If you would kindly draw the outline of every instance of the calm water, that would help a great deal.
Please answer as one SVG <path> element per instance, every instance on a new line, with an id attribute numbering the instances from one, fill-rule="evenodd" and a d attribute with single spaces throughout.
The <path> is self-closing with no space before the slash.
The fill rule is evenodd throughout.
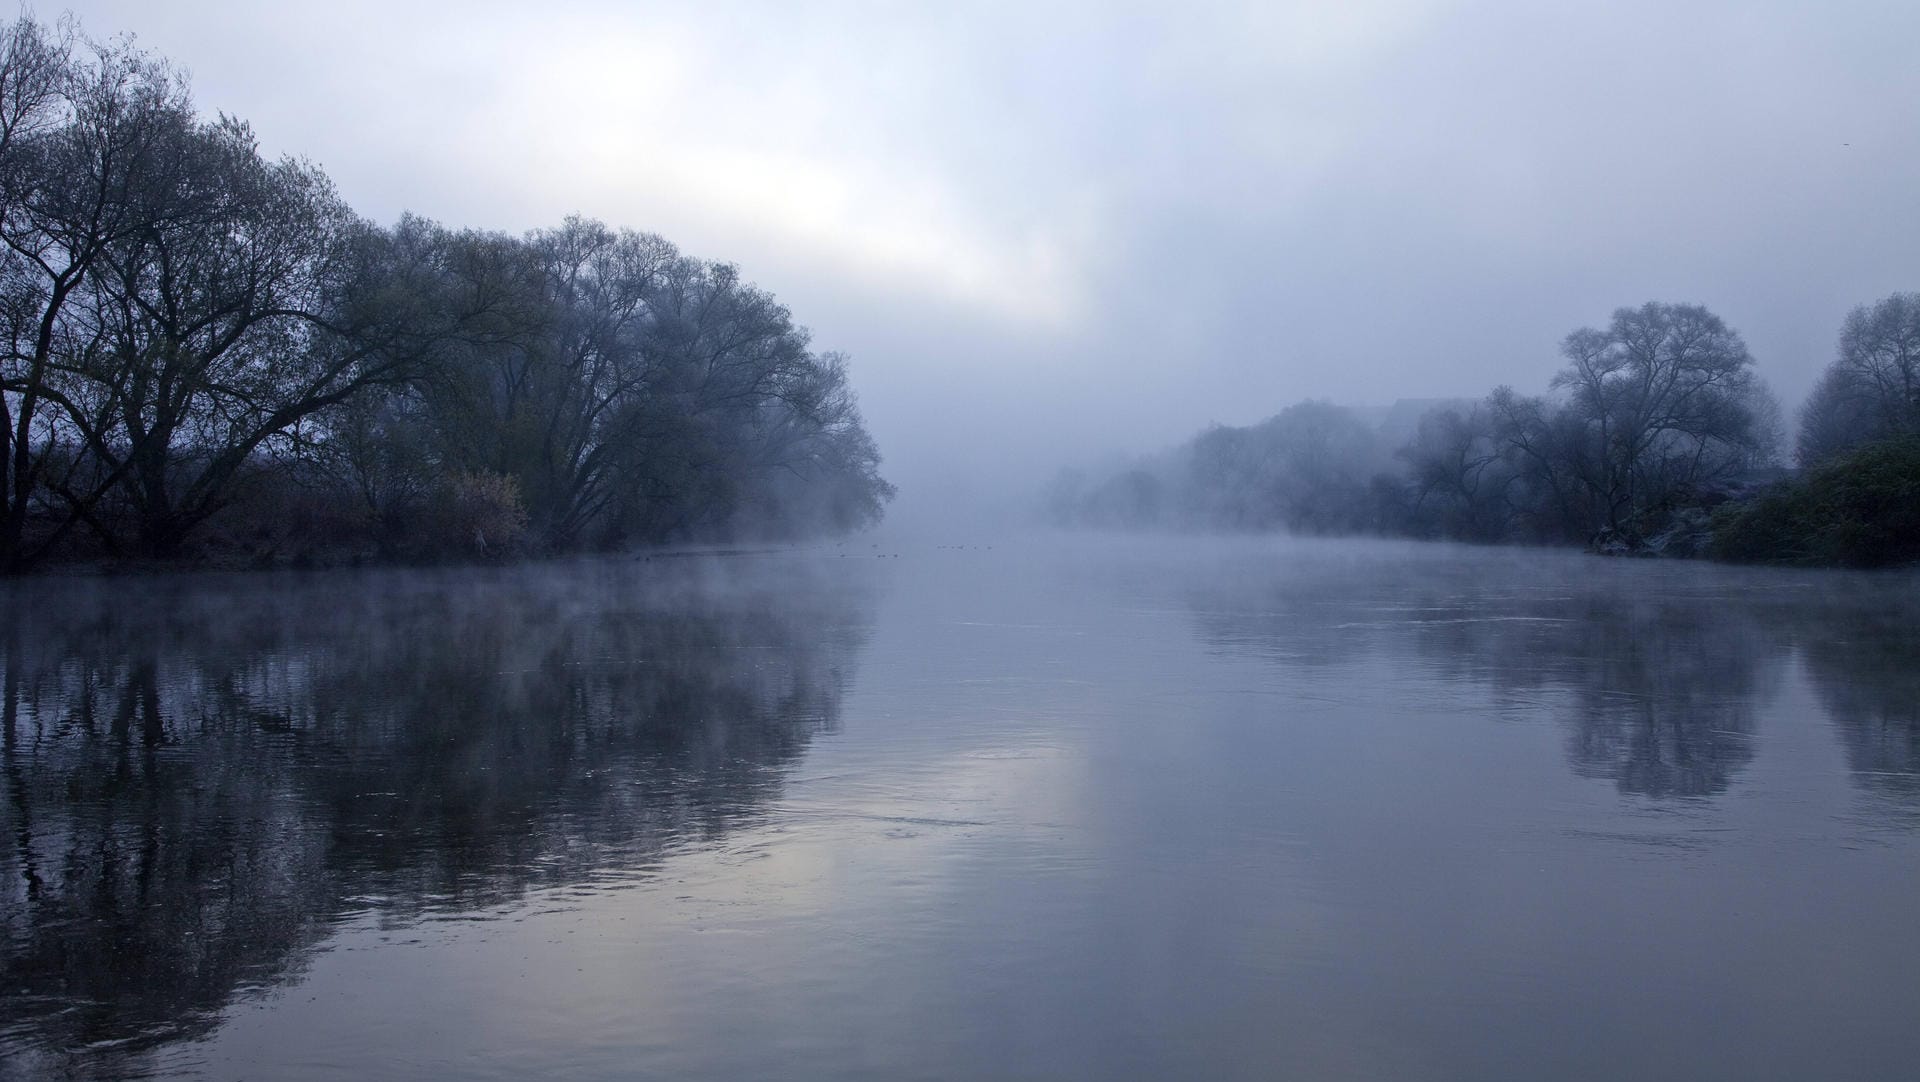
<path id="1" fill-rule="evenodd" d="M 1373 543 L 1065 541 L 958 550 L 910 545 L 619 561 L 500 571 L 228 576 L 0 585 L 5 727 L 0 814 L 0 1074 L 24 1076 L 623 1078 L 1911 1078 L 1920 1043 L 1920 577 L 1760 572 L 1531 553 Z"/>

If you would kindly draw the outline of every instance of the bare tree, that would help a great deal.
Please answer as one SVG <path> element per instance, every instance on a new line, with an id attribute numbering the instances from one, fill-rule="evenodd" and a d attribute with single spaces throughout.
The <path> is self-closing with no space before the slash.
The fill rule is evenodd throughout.
<path id="1" fill-rule="evenodd" d="M 1440 531 L 1444 536 L 1481 541 L 1499 540 L 1509 525 L 1505 497 L 1516 476 L 1507 463 L 1490 408 L 1481 403 L 1466 410 L 1448 409 L 1431 412 L 1421 418 L 1413 439 L 1398 452 L 1412 476 L 1415 510 L 1438 518 Z"/>
<path id="2" fill-rule="evenodd" d="M 1653 303 L 1617 310 L 1607 330 L 1584 328 L 1569 335 L 1561 349 L 1570 364 L 1555 377 L 1554 386 L 1568 393 L 1568 406 L 1582 420 L 1595 444 L 1596 455 L 1577 472 L 1593 503 L 1593 530 L 1632 532 L 1635 517 L 1687 487 L 1725 478 L 1771 457 L 1768 393 L 1752 371 L 1753 361 L 1739 335 L 1703 306 Z"/>
<path id="3" fill-rule="evenodd" d="M 474 233 L 448 235 L 450 288 L 479 313 L 483 296 L 496 298 L 491 315 L 465 325 L 419 385 L 423 419 L 433 428 L 443 470 L 509 477 L 523 498 L 533 530 L 550 548 L 564 548 L 730 529 L 749 516 L 764 526 L 866 524 L 892 491 L 875 473 L 878 459 L 846 383 L 844 357 L 816 355 L 784 306 L 741 279 L 735 267 L 687 258 L 661 238 L 575 218 L 522 239 Z"/>
<path id="4" fill-rule="evenodd" d="M 742 528 L 778 529 L 788 532 L 842 532 L 876 523 L 895 488 L 879 476 L 880 454 L 865 428 L 849 381 L 847 359 L 840 353 L 825 353 L 783 372 L 777 388 L 753 415 L 744 439 L 758 481 L 746 509 L 752 520 L 737 524 Z"/>
<path id="5" fill-rule="evenodd" d="M 804 376 L 816 362 L 805 331 L 795 326 L 787 309 L 767 293 L 742 281 L 734 265 L 681 258 L 668 265 L 650 299 L 655 317 L 644 350 L 649 376 L 646 396 L 636 397 L 617 421 L 630 439 L 618 532 L 653 538 L 706 530 L 721 532 L 742 507 L 768 469 L 780 468 L 779 441 L 765 424 L 766 412 L 791 410 L 790 397 L 805 406 Z"/>
<path id="6" fill-rule="evenodd" d="M 60 292 L 59 280 L 48 290 L 30 256 L 12 246 L 34 194 L 33 169 L 24 167 L 28 148 L 60 123 L 71 66 L 71 44 L 25 14 L 0 31 L 0 232 L 8 241 L 0 267 L 0 318 L 5 320 L 6 350 L 0 357 L 0 570 L 13 565 L 20 556 L 21 537 L 43 455 L 35 455 L 36 431 L 51 335 L 46 316 L 50 292 Z"/>
<path id="7" fill-rule="evenodd" d="M 1829 366 L 1803 409 L 1796 453 L 1801 466 L 1811 466 L 1860 444 L 1920 430 L 1920 293 L 1901 293 L 1853 310 L 1844 322 L 1837 359 Z"/>
<path id="8" fill-rule="evenodd" d="M 647 344 L 657 327 L 654 295 L 661 279 L 680 257 L 672 245 L 655 235 L 612 230 L 601 223 L 574 217 L 557 229 L 534 233 L 529 242 L 554 313 L 550 351 L 555 373 L 554 400 L 536 434 L 535 452 L 547 500 L 546 529 L 556 541 L 572 545 L 615 498 L 615 475 L 625 464 L 639 433 L 621 422 L 634 398 L 652 391 L 660 373 Z"/>
<path id="9" fill-rule="evenodd" d="M 669 244 L 648 235 L 615 232 L 597 223 L 572 218 L 560 228 L 521 239 L 490 233 L 444 234 L 449 289 L 470 316 L 420 384 L 424 420 L 432 427 L 443 470 L 509 477 L 528 505 L 535 530 L 552 545 L 564 548 L 605 507 L 611 478 L 632 436 L 615 422 L 653 382 L 644 344 L 654 322 L 649 294 L 664 265 L 678 257 Z"/>
<path id="10" fill-rule="evenodd" d="M 161 155 L 142 174 L 137 203 L 139 225 L 111 241 L 87 282 L 94 340 L 62 367 L 76 387 L 73 400 L 100 404 L 71 414 L 103 468 L 116 478 L 134 523 L 130 540 L 145 555 L 170 555 L 192 529 L 230 502 L 235 481 L 257 457 L 301 439 L 300 424 L 373 383 L 401 378 L 427 328 L 410 326 L 408 305 L 393 303 L 393 281 L 407 279 L 409 254 L 353 216 L 318 169 L 298 160 L 265 161 L 246 125 L 224 118 L 170 126 Z"/>
<path id="11" fill-rule="evenodd" d="M 751 509 L 771 521 L 864 524 L 891 494 L 848 388 L 843 358 L 816 355 L 786 309 L 728 265 L 688 259 L 661 238 L 578 219 L 524 237 L 450 232 L 413 217 L 386 231 L 357 219 L 319 169 L 300 159 L 267 160 L 244 122 L 197 115 L 182 77 L 125 39 L 101 46 L 23 19 L 0 30 L 0 571 L 15 571 L 89 532 L 107 552 L 171 557 L 207 521 L 264 481 L 249 536 L 268 538 L 288 485 L 331 485 L 332 521 L 404 520 L 406 506 L 453 487 L 487 493 L 556 548 L 728 526 Z"/>
<path id="12" fill-rule="evenodd" d="M 1585 479 L 1604 473 L 1603 450 L 1586 421 L 1573 410 L 1544 398 L 1518 395 L 1512 388 L 1501 386 L 1488 397 L 1486 405 L 1505 466 L 1513 478 L 1503 490 L 1510 519 L 1530 540 L 1559 542 L 1584 541 L 1592 534 L 1596 518 L 1592 489 Z"/>
<path id="13" fill-rule="evenodd" d="M 137 188 L 147 183 L 168 133 L 192 121 L 184 83 L 162 62 L 124 43 L 88 45 L 85 58 L 75 60 L 70 29 L 55 35 L 24 17 L 5 32 L 0 88 L 0 242 L 6 246 L 0 272 L 6 345 L 0 380 L 1 483 L 0 568 L 18 570 L 46 551 L 118 478 L 87 475 L 75 418 L 106 424 L 105 404 L 77 399 L 62 384 L 61 361 L 96 345 L 99 337 L 84 300 L 88 281 L 109 246 L 139 226 Z M 36 508 L 50 520 L 49 530 L 29 544 L 26 528 Z"/>

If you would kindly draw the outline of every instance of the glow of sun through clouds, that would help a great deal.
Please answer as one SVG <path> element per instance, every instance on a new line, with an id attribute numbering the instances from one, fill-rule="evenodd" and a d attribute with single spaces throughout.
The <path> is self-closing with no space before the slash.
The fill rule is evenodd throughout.
<path id="1" fill-rule="evenodd" d="M 581 115 L 551 129 L 546 138 L 573 147 L 568 160 L 570 193 L 584 205 L 609 208 L 606 214 L 621 221 L 654 221 L 664 216 L 694 225 L 694 232 L 718 238 L 714 249 L 767 256 L 882 293 L 894 291 L 983 311 L 987 315 L 1060 330 L 1084 316 L 1086 301 L 1078 270 L 1085 215 L 1046 227 L 1014 228 L 973 217 L 953 189 L 909 166 L 869 157 L 714 140 L 695 132 L 656 132 L 649 138 L 606 137 L 613 119 Z"/>
<path id="2" fill-rule="evenodd" d="M 1008 328 L 1063 331 L 1111 322 L 1106 286 L 1130 232 L 1171 203 L 1269 212 L 1315 182 L 1344 142 L 1328 87 L 1367 67 L 1428 22 L 1437 0 L 1209 4 L 1188 8 L 1107 2 L 915 4 L 627 3 L 470 4 L 200 5 L 175 9 L 81 0 L 77 10 L 96 32 L 128 31 L 194 70 L 203 105 L 251 118 L 271 150 L 311 155 L 364 212 L 385 220 L 406 209 L 453 225 L 523 231 L 577 212 L 665 235 L 696 255 L 729 259 L 797 304 L 807 297 L 793 282 L 826 282 L 884 305 L 927 303 Z"/>
<path id="3" fill-rule="evenodd" d="M 892 132 L 919 121 L 889 113 L 868 79 L 838 77 L 836 66 L 859 62 L 851 43 L 796 43 L 789 55 L 772 49 L 764 27 L 744 39 L 729 33 L 728 20 L 692 22 L 669 18 L 623 19 L 592 32 L 528 25 L 528 46 L 510 74 L 516 91 L 499 97 L 504 109 L 488 118 L 540 163 L 540 199 L 663 232 L 699 253 L 720 252 L 749 265 L 771 262 L 845 280 L 882 294 L 893 292 L 981 311 L 988 317 L 1060 329 L 1085 316 L 1086 296 L 1078 275 L 1091 222 L 1085 207 L 983 208 L 961 174 L 946 172 L 912 154 Z"/>
<path id="4" fill-rule="evenodd" d="M 1107 319 L 1100 291 L 1119 239 L 1175 192 L 1207 204 L 1276 196 L 1311 183 L 1343 139 L 1311 104 L 1324 93 L 1279 94 L 1290 86 L 1323 88 L 1374 62 L 1430 19 L 1434 0 L 1357 0 L 1351 3 L 1231 3 L 1171 12 L 1160 5 L 1080 4 L 845 5 L 703 4 L 480 6 L 457 17 L 408 13 L 417 40 L 450 39 L 458 47 L 429 54 L 439 85 L 480 87 L 485 116 L 442 124 L 444 160 L 462 162 L 462 184 L 496 187 L 516 207 L 477 220 L 537 225 L 575 210 L 663 233 L 695 252 L 739 260 L 754 277 L 830 279 L 885 303 L 934 303 L 994 323 L 1061 332 Z"/>
<path id="5" fill-rule="evenodd" d="M 800 300 L 796 276 L 897 305 L 929 302 L 989 322 L 1056 330 L 1085 318 L 1096 204 L 1087 191 L 1053 183 L 1051 163 L 1013 162 L 962 142 L 958 127 L 992 125 L 1017 140 L 1018 117 L 975 117 L 972 100 L 993 87 L 978 67 L 983 41 L 955 50 L 936 10 L 706 3 L 378 4 L 349 0 L 323 7 L 204 4 L 165 9 L 114 0 L 76 0 L 75 11 L 92 33 L 134 32 L 142 43 L 190 69 L 201 107 L 231 111 L 253 122 L 269 152 L 305 155 L 323 166 L 360 211 L 383 221 L 409 210 L 452 226 L 520 232 L 578 213 L 664 235 L 695 256 L 732 260 L 785 298 Z M 982 28 L 965 12 L 956 24 Z"/>

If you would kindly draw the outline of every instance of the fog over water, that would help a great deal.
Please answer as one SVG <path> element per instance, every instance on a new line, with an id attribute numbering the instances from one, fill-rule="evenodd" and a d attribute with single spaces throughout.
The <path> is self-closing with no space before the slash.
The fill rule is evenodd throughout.
<path id="1" fill-rule="evenodd" d="M 822 347 L 849 351 L 871 427 L 903 492 L 896 514 L 935 518 L 1018 489 L 1018 502 L 1062 464 L 1169 446 L 1212 421 L 1247 425 L 1305 397 L 1358 405 L 1483 394 L 1496 383 L 1543 391 L 1562 335 L 1647 299 L 1705 304 L 1742 333 L 1790 416 L 1828 360 L 1848 309 L 1915 285 L 1911 253 L 1919 246 L 1920 74 L 1910 60 L 1920 9 L 1892 0 L 1565 4 L 1401 0 L 1323 3 L 828 5 L 678 3 L 167 5 L 85 1 L 72 6 L 95 33 L 130 31 L 192 72 L 201 102 L 251 120 L 269 150 L 311 156 L 361 212 L 385 222 L 408 210 L 454 225 L 524 231 L 576 212 L 663 234 L 698 255 L 729 260 L 792 307 Z"/>
<path id="2" fill-rule="evenodd" d="M 906 1077 L 1887 1078 L 1912 1063 L 1920 941 L 1909 918 L 1920 857 L 1920 584 L 1910 575 L 1765 572 L 1516 550 L 1370 542 L 1104 540 L 1085 536 L 887 551 L 865 541 L 808 550 L 590 561 L 499 572 L 395 571 L 10 584 L 4 595 L 6 850 L 0 856 L 0 1058 L 34 1073 L 172 1077 Z"/>
<path id="3" fill-rule="evenodd" d="M 0 1078 L 1887 1079 L 1920 1061 L 1920 570 L 1816 572 L 1593 556 L 1575 549 L 1858 567 L 1912 563 L 1920 423 L 1920 6 L 1904 0 L 1094 2 L 192 3 L 75 0 L 70 13 L 99 49 L 19 23 L 11 39 L 44 97 L 6 144 L 9 446 L 0 541 L 0 578 Z M 178 158 L 176 174 L 117 156 L 121 107 Z"/>

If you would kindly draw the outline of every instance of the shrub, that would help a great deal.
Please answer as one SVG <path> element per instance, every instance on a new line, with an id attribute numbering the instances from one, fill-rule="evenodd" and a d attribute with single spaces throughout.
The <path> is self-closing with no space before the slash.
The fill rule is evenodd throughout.
<path id="1" fill-rule="evenodd" d="M 523 554 L 528 545 L 527 516 L 515 479 L 493 473 L 456 473 L 437 484 L 421 509 L 419 521 L 407 534 L 407 546 L 415 559 L 498 559 Z"/>
<path id="2" fill-rule="evenodd" d="M 1736 561 L 1816 566 L 1879 567 L 1920 562 L 1920 437 L 1911 436 L 1869 444 L 1841 456 L 1755 500 L 1723 507 L 1715 517 L 1710 552 L 1717 558 Z"/>

